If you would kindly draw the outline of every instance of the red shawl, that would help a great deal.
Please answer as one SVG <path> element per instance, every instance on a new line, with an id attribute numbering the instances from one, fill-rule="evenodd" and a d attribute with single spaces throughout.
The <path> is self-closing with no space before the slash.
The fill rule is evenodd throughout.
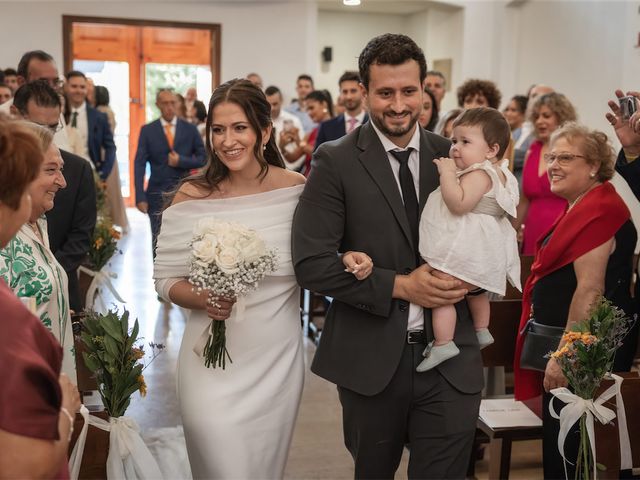
<path id="1" fill-rule="evenodd" d="M 518 331 L 522 331 L 530 317 L 532 291 L 534 286 L 539 279 L 573 262 L 586 253 L 601 245 L 612 237 L 630 217 L 630 213 L 626 205 L 608 181 L 590 191 L 569 211 L 560 216 L 546 233 L 537 240 L 535 258 L 523 292 L 522 314 Z M 514 364 L 515 399 L 526 400 L 542 394 L 542 372 L 520 368 L 520 359 L 525 335 L 519 333 L 516 342 Z M 542 242 L 552 232 L 554 232 L 547 244 L 542 247 Z"/>

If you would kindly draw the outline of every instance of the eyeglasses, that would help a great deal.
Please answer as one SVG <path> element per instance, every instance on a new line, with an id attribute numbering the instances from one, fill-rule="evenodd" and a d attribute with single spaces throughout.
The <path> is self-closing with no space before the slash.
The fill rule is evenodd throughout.
<path id="1" fill-rule="evenodd" d="M 582 155 L 567 153 L 561 153 L 557 154 L 553 153 L 546 153 L 543 157 L 546 163 L 550 165 L 556 160 L 560 166 L 567 166 L 571 162 L 577 157 L 586 158 Z"/>
<path id="2" fill-rule="evenodd" d="M 52 132 L 54 134 L 55 134 L 60 131 L 64 128 L 62 124 L 59 122 L 55 124 L 46 124 L 32 121 L 30 122 L 45 128 Z"/>

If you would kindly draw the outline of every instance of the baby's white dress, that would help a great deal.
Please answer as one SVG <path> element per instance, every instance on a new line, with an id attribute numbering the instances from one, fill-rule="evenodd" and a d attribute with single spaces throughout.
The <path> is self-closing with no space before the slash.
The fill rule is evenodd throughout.
<path id="1" fill-rule="evenodd" d="M 458 180 L 466 173 L 480 169 L 484 170 L 491 178 L 492 186 L 472 211 L 463 215 L 456 215 L 450 212 L 443 199 L 440 186 L 430 194 L 422 214 L 419 227 L 419 251 L 424 260 L 433 267 L 486 290 L 501 295 L 505 295 L 506 279 L 515 287 L 521 290 L 520 275 L 520 264 L 516 233 L 509 221 L 508 215 L 515 217 L 519 196 L 519 189 L 517 180 L 508 168 L 508 160 L 504 159 L 499 166 L 507 179 L 503 185 L 496 170 L 488 160 L 456 173 Z"/>

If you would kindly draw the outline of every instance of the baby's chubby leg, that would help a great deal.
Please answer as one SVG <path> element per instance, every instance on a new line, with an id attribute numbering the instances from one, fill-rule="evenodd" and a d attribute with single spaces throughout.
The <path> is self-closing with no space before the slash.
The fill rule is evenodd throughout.
<path id="1" fill-rule="evenodd" d="M 467 300 L 480 347 L 483 348 L 493 343 L 494 339 L 488 329 L 490 318 L 490 304 L 488 296 L 486 292 L 475 295 L 467 294 Z"/>

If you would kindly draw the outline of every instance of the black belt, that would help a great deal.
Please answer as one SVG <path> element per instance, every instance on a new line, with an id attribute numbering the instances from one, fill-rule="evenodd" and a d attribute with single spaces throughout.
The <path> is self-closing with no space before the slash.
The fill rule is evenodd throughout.
<path id="1" fill-rule="evenodd" d="M 408 330 L 406 338 L 408 344 L 428 344 L 424 330 Z"/>

